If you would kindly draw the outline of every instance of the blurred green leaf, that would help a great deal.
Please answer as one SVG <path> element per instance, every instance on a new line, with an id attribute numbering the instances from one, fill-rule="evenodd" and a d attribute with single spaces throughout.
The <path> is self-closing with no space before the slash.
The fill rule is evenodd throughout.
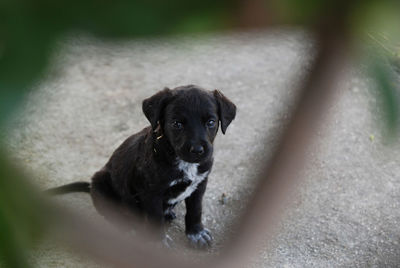
<path id="1" fill-rule="evenodd" d="M 297 24 L 307 24 L 311 25 L 317 21 L 320 21 L 320 18 L 326 14 L 328 10 L 332 10 L 332 6 L 333 7 L 337 5 L 337 1 L 310 0 L 275 0 L 274 3 L 279 13 L 279 17 L 284 21 Z"/>
<path id="2" fill-rule="evenodd" d="M 45 227 L 45 223 L 43 216 L 42 203 L 38 197 L 37 192 L 29 184 L 15 166 L 11 165 L 9 161 L 5 159 L 4 154 L 0 154 L 0 263 L 4 263 L 5 267 L 29 267 L 26 257 L 27 255 L 26 249 L 31 247 L 36 240 L 41 236 Z"/>
<path id="3" fill-rule="evenodd" d="M 22 268 L 30 267 L 26 259 L 26 247 L 23 246 L 17 243 L 17 240 L 15 236 L 15 230 L 12 228 L 10 220 L 0 211 L 0 266 L 2 263 L 5 267 Z"/>
<path id="4" fill-rule="evenodd" d="M 398 135 L 400 118 L 400 95 L 399 97 L 400 89 L 398 80 L 394 77 L 393 71 L 387 59 L 381 55 L 382 56 L 377 56 L 375 51 L 375 56 L 370 58 L 368 65 L 369 65 L 369 71 L 371 75 L 375 82 L 375 88 L 378 94 L 377 95 L 381 100 L 381 106 L 383 109 L 383 117 L 388 134 L 389 138 L 393 138 Z"/>
<path id="5" fill-rule="evenodd" d="M 397 56 L 400 46 L 400 21 L 399 17 L 400 11 L 400 1 L 394 1 L 390 0 L 382 1 L 372 1 L 370 0 L 368 5 L 361 5 L 358 12 L 354 12 L 354 16 L 352 16 L 352 28 L 353 26 L 352 34 L 362 42 L 366 42 L 364 36 L 367 35 L 367 42 L 373 44 L 380 53 L 384 53 L 387 57 L 392 58 Z M 357 45 L 364 45 L 362 43 Z"/>

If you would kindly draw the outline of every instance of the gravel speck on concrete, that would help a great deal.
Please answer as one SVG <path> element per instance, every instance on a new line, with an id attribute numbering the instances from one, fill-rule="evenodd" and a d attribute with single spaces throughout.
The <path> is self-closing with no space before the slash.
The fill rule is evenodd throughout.
<path id="1" fill-rule="evenodd" d="M 26 99 L 23 107 L 10 123 L 11 130 L 8 136 L 8 149 L 16 160 L 33 173 L 32 180 L 42 189 L 80 180 L 89 180 L 92 174 L 103 166 L 113 151 L 127 137 L 149 124 L 141 111 L 141 101 L 166 86 L 172 87 L 189 84 L 197 84 L 208 89 L 219 89 L 238 106 L 237 117 L 224 136 L 220 133 L 215 143 L 215 162 L 204 201 L 204 223 L 212 232 L 216 241 L 211 251 L 198 253 L 200 257 L 218 253 L 228 235 L 232 234 L 231 227 L 244 207 L 254 187 L 254 181 L 261 163 L 267 161 L 277 141 L 277 135 L 288 116 L 287 112 L 296 94 L 296 85 L 308 69 L 314 52 L 312 39 L 303 32 L 293 29 L 282 29 L 267 32 L 227 33 L 218 35 L 149 39 L 126 42 L 106 42 L 80 37 L 72 37 L 67 40 L 55 59 L 49 74 Z M 275 237 L 268 246 L 262 247 L 249 267 L 398 267 L 400 260 L 400 156 L 398 144 L 386 145 L 377 120 L 377 101 L 368 89 L 370 82 L 356 68 L 349 68 L 341 85 L 340 97 L 329 109 L 329 117 L 316 136 L 316 143 L 310 150 L 301 185 L 288 206 Z M 70 249 L 65 249 L 46 240 L 31 256 L 37 267 L 98 267 L 94 263 Z M 178 220 L 171 225 L 168 232 L 183 254 L 192 254 L 185 237 L 183 223 L 184 205 L 177 207 Z M 103 220 L 95 212 L 89 197 L 84 194 L 71 194 L 56 199 L 72 208 Z"/>

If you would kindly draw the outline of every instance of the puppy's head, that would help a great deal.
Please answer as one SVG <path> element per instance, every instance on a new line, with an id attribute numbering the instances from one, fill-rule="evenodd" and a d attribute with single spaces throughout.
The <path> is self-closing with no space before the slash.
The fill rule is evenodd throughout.
<path id="1" fill-rule="evenodd" d="M 177 156 L 182 160 L 193 163 L 198 163 L 207 160 L 212 156 L 213 150 L 213 142 L 221 122 L 221 130 L 225 134 L 227 128 L 236 115 L 236 106 L 218 90 L 211 91 L 207 91 L 192 85 L 175 88 L 172 90 L 166 88 L 147 99 L 143 100 L 143 112 L 150 122 L 154 131 L 160 126 L 165 136 L 169 141 Z"/>

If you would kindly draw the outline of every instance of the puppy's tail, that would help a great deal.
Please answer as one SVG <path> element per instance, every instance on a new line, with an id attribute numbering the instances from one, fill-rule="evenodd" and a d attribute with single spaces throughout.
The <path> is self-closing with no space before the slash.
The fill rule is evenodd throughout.
<path id="1" fill-rule="evenodd" d="M 58 195 L 76 192 L 82 192 L 89 193 L 90 191 L 90 183 L 86 182 L 76 182 L 74 183 L 73 183 L 65 185 L 59 187 L 51 188 L 45 191 L 46 194 L 51 195 Z"/>

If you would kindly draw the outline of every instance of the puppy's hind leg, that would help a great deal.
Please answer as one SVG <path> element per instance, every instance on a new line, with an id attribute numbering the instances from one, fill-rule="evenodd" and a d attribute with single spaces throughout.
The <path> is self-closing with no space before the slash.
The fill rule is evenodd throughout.
<path id="1" fill-rule="evenodd" d="M 100 171 L 95 173 L 92 179 L 91 189 L 90 193 L 92 198 L 93 203 L 98 213 L 105 217 L 107 221 L 111 222 L 112 224 L 116 225 L 124 231 L 128 231 L 132 229 L 131 221 L 130 214 L 125 206 L 122 201 L 120 196 L 116 193 L 112 186 L 110 173 L 106 171 Z"/>

